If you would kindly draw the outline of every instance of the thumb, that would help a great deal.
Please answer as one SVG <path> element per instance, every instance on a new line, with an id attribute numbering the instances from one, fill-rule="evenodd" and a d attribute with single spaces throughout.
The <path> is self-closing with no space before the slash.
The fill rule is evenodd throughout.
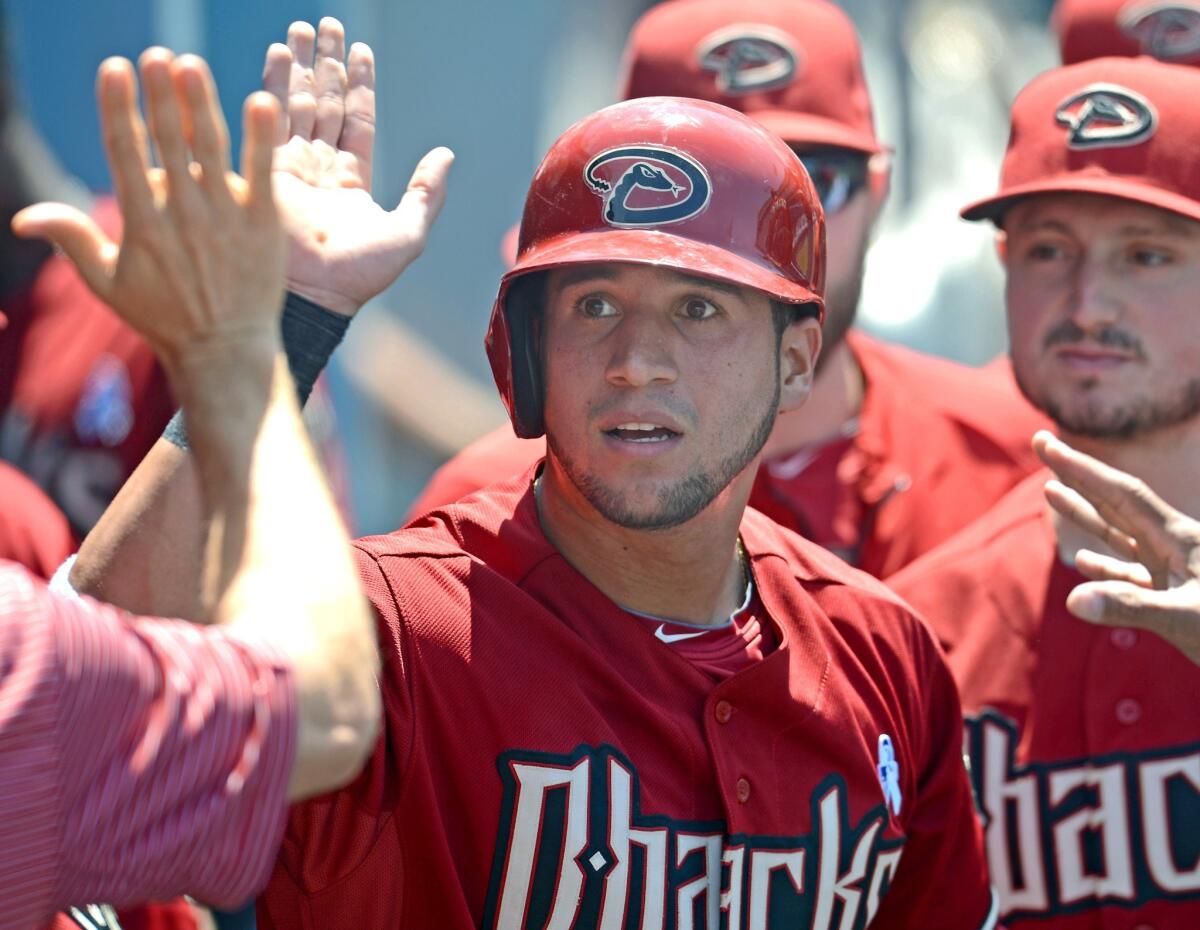
<path id="1" fill-rule="evenodd" d="M 12 229 L 16 235 L 23 238 L 44 238 L 61 250 L 71 260 L 90 289 L 103 300 L 108 301 L 119 248 L 103 232 L 92 218 L 76 208 L 61 203 L 39 203 L 21 210 L 12 219 Z"/>
<path id="2" fill-rule="evenodd" d="M 425 155 L 417 165 L 410 180 L 405 194 L 398 205 L 391 213 L 393 219 L 406 231 L 415 231 L 422 243 L 441 210 L 446 198 L 448 176 L 455 157 L 452 151 L 445 147 L 437 147 Z"/>

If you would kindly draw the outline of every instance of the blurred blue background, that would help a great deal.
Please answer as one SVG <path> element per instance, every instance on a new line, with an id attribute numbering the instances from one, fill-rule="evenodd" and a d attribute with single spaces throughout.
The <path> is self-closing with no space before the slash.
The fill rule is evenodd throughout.
<path id="1" fill-rule="evenodd" d="M 630 26 L 649 0 L 524 0 L 503 4 L 472 0 L 427 4 L 390 0 L 134 0 L 83 3 L 78 0 L 6 0 L 12 64 L 25 107 L 65 166 L 95 190 L 108 189 L 92 95 L 94 68 L 108 54 L 135 56 L 151 43 L 205 55 L 214 71 L 235 142 L 239 137 L 240 101 L 258 85 L 264 51 L 270 42 L 283 40 L 289 21 L 334 14 L 346 24 L 348 40 L 368 41 L 377 52 L 379 122 L 375 197 L 389 208 L 400 198 L 415 161 L 433 145 L 447 144 L 458 153 L 449 200 L 423 258 L 358 321 L 330 376 L 334 405 L 346 441 L 357 530 L 368 533 L 392 530 L 430 471 L 457 447 L 502 419 L 482 350 L 482 337 L 502 266 L 498 241 L 520 213 L 525 188 L 543 150 L 572 121 L 613 100 L 620 51 Z M 956 208 L 994 186 L 1007 132 L 1007 107 L 1020 85 L 1056 61 L 1046 22 L 1051 0 L 843 0 L 861 30 L 880 135 L 896 147 L 894 192 L 870 257 L 860 320 L 866 328 L 892 339 L 978 364 L 1004 349 L 999 272 L 988 229 L 957 221 Z"/>

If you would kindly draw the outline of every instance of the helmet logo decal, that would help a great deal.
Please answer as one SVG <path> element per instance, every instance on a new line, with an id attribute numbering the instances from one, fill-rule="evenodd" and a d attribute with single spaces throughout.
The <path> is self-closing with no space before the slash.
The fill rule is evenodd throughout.
<path id="1" fill-rule="evenodd" d="M 1157 114 L 1150 102 L 1142 96 L 1126 88 L 1108 84 L 1093 84 L 1067 99 L 1058 108 L 1055 115 L 1057 123 L 1069 129 L 1067 144 L 1071 149 L 1103 148 L 1136 145 L 1150 138 L 1157 128 Z"/>
<path id="2" fill-rule="evenodd" d="M 782 31 L 763 25 L 745 24 L 725 27 L 711 34 L 701 41 L 696 50 L 697 59 L 701 68 L 715 73 L 718 90 L 728 94 L 740 95 L 777 88 L 791 82 L 796 74 L 800 57 L 789 36 Z"/>
<path id="3" fill-rule="evenodd" d="M 1143 53 L 1165 61 L 1190 59 L 1200 54 L 1200 3 L 1177 2 L 1130 3 L 1118 16 L 1117 24 L 1127 37 L 1138 43 Z"/>
<path id="4" fill-rule="evenodd" d="M 584 177 L 589 187 L 604 200 L 604 220 L 613 227 L 630 228 L 664 225 L 684 221 L 702 212 L 709 202 L 712 186 L 707 173 L 701 164 L 681 151 L 652 144 L 622 146 L 607 150 L 592 158 L 585 168 Z"/>

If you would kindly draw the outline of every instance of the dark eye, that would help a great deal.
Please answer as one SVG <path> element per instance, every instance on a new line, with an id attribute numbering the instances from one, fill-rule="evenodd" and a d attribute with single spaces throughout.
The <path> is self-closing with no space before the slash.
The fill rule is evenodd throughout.
<path id="1" fill-rule="evenodd" d="M 616 313 L 616 308 L 606 299 L 597 295 L 589 295 L 580 300 L 578 306 L 583 315 L 590 318 L 602 318 L 611 316 Z"/>
<path id="2" fill-rule="evenodd" d="M 1150 248 L 1140 248 L 1133 250 L 1131 257 L 1134 264 L 1144 267 L 1159 267 L 1173 263 L 1173 256 L 1168 252 L 1163 250 Z"/>
<path id="3" fill-rule="evenodd" d="M 1050 243 L 1034 243 L 1027 251 L 1028 258 L 1034 261 L 1053 261 L 1062 258 L 1065 254 L 1063 248 L 1056 244 Z"/>
<path id="4" fill-rule="evenodd" d="M 698 321 L 709 319 L 718 312 L 717 308 L 712 302 L 702 298 L 696 297 L 688 299 L 685 303 L 683 309 L 684 314 L 689 320 Z"/>

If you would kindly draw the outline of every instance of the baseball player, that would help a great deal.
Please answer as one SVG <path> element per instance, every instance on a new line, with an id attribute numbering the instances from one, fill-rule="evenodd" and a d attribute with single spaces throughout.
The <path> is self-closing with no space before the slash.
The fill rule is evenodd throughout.
<path id="1" fill-rule="evenodd" d="M 822 199 L 830 232 L 826 338 L 811 405 L 780 417 L 765 448 L 764 461 L 751 494 L 750 505 L 877 577 L 886 577 L 972 521 L 1037 465 L 1028 442 L 1043 420 L 1017 396 L 1010 379 L 880 342 L 852 328 L 871 231 L 888 189 L 889 155 L 875 133 L 856 32 L 843 11 L 826 0 L 751 0 L 733 5 L 722 0 L 674 0 L 653 7 L 634 27 L 626 49 L 621 99 L 666 94 L 711 100 L 746 112 L 798 151 Z M 464 451 L 441 469 L 410 511 L 413 517 L 517 472 L 543 454 L 544 443 L 517 440 L 507 426 Z"/>
<path id="2" fill-rule="evenodd" d="M 1089 625 L 1067 609 L 1072 590 L 1105 567 L 1150 582 L 1148 571 L 1123 568 L 1111 557 L 1154 556 L 1140 547 L 1106 548 L 1124 537 L 1091 534 L 1046 507 L 1043 473 L 1030 477 L 970 528 L 896 577 L 893 586 L 931 622 L 947 647 L 967 715 L 972 776 L 985 821 L 990 868 L 1009 927 L 1097 928 L 1110 926 L 1192 928 L 1200 924 L 1200 848 L 1196 846 L 1200 790 L 1200 670 L 1175 646 L 1149 631 Z M 1071 444 L 1107 464 L 1136 476 L 1185 513 L 1200 513 L 1200 327 L 1195 326 L 1195 296 L 1200 285 L 1200 180 L 1194 156 L 1200 133 L 1193 105 L 1200 92 L 1200 71 L 1143 57 L 1098 59 L 1043 74 L 1022 91 L 1013 106 L 1011 136 L 998 193 L 963 210 L 964 218 L 996 222 L 1007 275 L 1007 309 L 1014 372 L 1022 388 Z"/>
<path id="3" fill-rule="evenodd" d="M 953 685 L 927 629 L 881 585 L 745 507 L 761 450 L 779 411 L 794 410 L 810 393 L 823 313 L 824 221 L 815 191 L 794 154 L 763 128 L 734 111 L 707 102 L 651 97 L 605 110 L 576 124 L 553 146 L 529 190 L 517 265 L 501 283 L 486 343 L 498 385 L 519 433 L 548 435 L 548 458 L 506 484 L 390 536 L 361 540 L 354 549 L 385 647 L 383 735 L 365 772 L 352 787 L 296 808 L 258 917 L 267 927 L 814 927 L 851 926 L 992 927 L 995 917 L 960 747 L 961 724 Z M 116 507 L 117 517 L 135 520 L 176 491 L 150 459 Z M 428 223 L 410 216 L 413 239 L 362 243 L 368 259 L 420 249 Z M 312 219 L 338 190 L 288 182 Z M 362 281 L 342 244 L 329 262 L 328 281 Z M 317 145 L 297 94 L 290 147 Z M 341 147 L 364 120 L 328 134 Z"/>
<path id="4" fill-rule="evenodd" d="M 1099 57 L 1148 55 L 1166 62 L 1193 65 L 1200 64 L 1200 3 L 1193 0 L 1058 0 L 1052 16 L 1052 24 L 1057 35 L 1064 64 L 1071 64 Z"/>

